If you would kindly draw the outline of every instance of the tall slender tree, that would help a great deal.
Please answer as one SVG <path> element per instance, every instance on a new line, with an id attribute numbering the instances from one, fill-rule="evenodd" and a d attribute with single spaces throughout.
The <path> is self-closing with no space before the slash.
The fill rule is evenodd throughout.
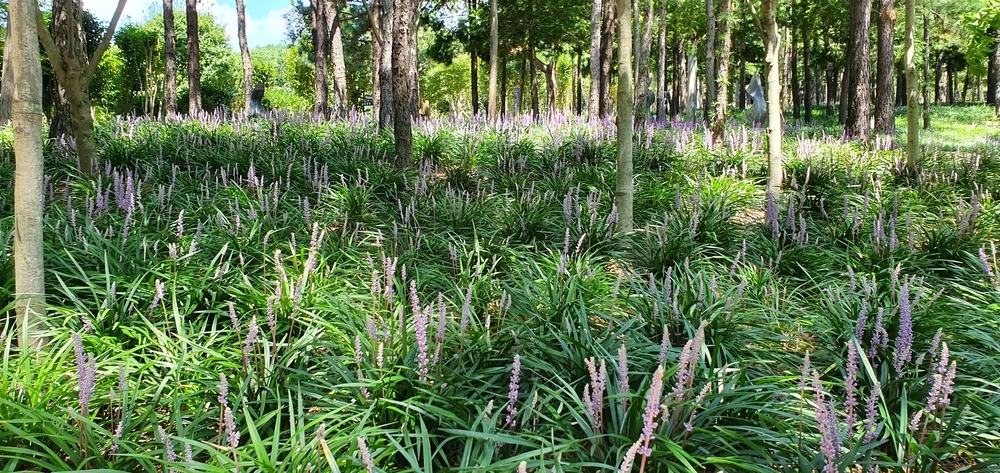
<path id="1" fill-rule="evenodd" d="M 912 170 L 919 157 L 920 130 L 919 117 L 919 96 L 918 81 L 915 62 L 915 0 L 905 0 L 905 31 L 904 35 L 905 41 L 905 50 L 904 55 L 907 91 L 907 167 Z"/>
<path id="2" fill-rule="evenodd" d="M 201 76 L 200 57 L 200 47 L 198 25 L 198 15 L 197 8 L 198 0 L 186 0 L 186 22 L 188 54 L 187 60 L 188 68 L 189 104 L 189 114 L 195 116 L 202 111 Z"/>
<path id="3" fill-rule="evenodd" d="M 638 42 L 639 48 L 634 52 L 637 64 L 635 80 L 635 128 L 644 132 L 649 112 L 649 90 L 651 79 L 649 71 L 649 63 L 651 52 L 653 28 L 655 21 L 653 0 L 644 0 L 645 11 L 642 17 L 642 34 Z M 637 37 L 639 32 L 635 31 Z"/>
<path id="4" fill-rule="evenodd" d="M 656 112 L 656 116 L 658 121 L 662 122 L 666 120 L 667 106 L 667 83 L 666 79 L 667 73 L 667 54 L 666 1 L 661 1 L 658 17 L 659 24 L 658 31 L 658 50 L 657 73 Z"/>
<path id="5" fill-rule="evenodd" d="M 611 79 L 612 67 L 614 60 L 613 54 L 614 50 L 615 28 L 617 0 L 605 0 L 603 8 L 601 36 L 601 70 L 599 94 L 599 118 L 606 118 L 611 112 Z"/>
<path id="6" fill-rule="evenodd" d="M 923 130 L 929 130 L 931 126 L 931 121 L 930 102 L 928 86 L 931 80 L 930 73 L 931 52 L 930 43 L 930 27 L 929 18 L 926 13 L 923 16 L 923 38 L 925 55 L 924 60 L 923 80 L 921 82 L 922 86 L 923 118 Z"/>
<path id="7" fill-rule="evenodd" d="M 886 135 L 895 135 L 896 131 L 893 113 L 894 105 L 893 83 L 895 58 L 894 53 L 894 34 L 897 16 L 894 5 L 894 0 L 879 0 L 879 10 L 877 24 L 877 55 L 874 129 L 875 133 Z"/>
<path id="8" fill-rule="evenodd" d="M 601 84 L 602 79 L 601 75 L 602 71 L 601 65 L 602 15 L 603 7 L 602 0 L 592 0 L 592 7 L 590 25 L 590 62 L 589 66 L 591 82 L 590 82 L 588 106 L 588 116 L 591 121 L 600 118 Z"/>
<path id="9" fill-rule="evenodd" d="M 777 196 L 781 191 L 784 175 L 781 146 L 782 137 L 780 91 L 780 59 L 779 50 L 781 41 L 777 21 L 777 0 L 761 0 L 761 13 L 759 18 L 755 17 L 757 21 L 757 26 L 763 40 L 765 51 L 764 65 L 766 80 L 765 98 L 767 111 L 767 129 L 768 167 L 769 173 L 766 192 L 770 195 Z"/>
<path id="10" fill-rule="evenodd" d="M 0 126 L 5 126 L 10 123 L 12 110 L 13 78 L 12 59 L 11 54 L 12 48 L 5 47 L 3 54 L 3 63 L 2 76 L 0 76 Z M 8 24 L 5 34 L 5 45 L 12 45 L 12 34 L 11 29 Z"/>
<path id="11" fill-rule="evenodd" d="M 714 0 L 706 0 L 706 39 L 705 82 L 704 118 L 707 122 L 711 122 L 713 111 L 714 113 L 714 102 L 717 89 L 715 63 L 716 41 L 716 19 L 715 4 Z"/>
<path id="12" fill-rule="evenodd" d="M 109 46 L 126 1 L 120 0 L 110 23 L 102 39 L 94 53 L 88 58 L 86 53 L 82 30 L 82 12 L 80 4 L 73 0 L 55 0 L 53 4 L 53 22 L 54 38 L 45 27 L 40 11 L 36 11 L 36 26 L 38 37 L 44 48 L 51 64 L 61 91 L 68 104 L 72 134 L 75 139 L 80 171 L 87 174 L 93 173 L 95 165 L 96 147 L 89 89 L 98 64 Z"/>
<path id="13" fill-rule="evenodd" d="M 11 49 L 11 60 L 15 62 L 13 83 L 12 111 L 16 176 L 14 183 L 14 230 L 13 245 L 16 313 L 19 335 L 19 345 L 24 351 L 41 349 L 45 342 L 43 332 L 45 321 L 45 291 L 43 247 L 44 173 L 42 131 L 42 79 L 36 18 L 38 7 L 37 0 L 11 0 L 9 7 L 9 27 L 12 31 L 11 41 L 6 47 Z"/>
<path id="14" fill-rule="evenodd" d="M 165 95 L 164 99 L 165 103 L 165 114 L 169 116 L 177 115 L 177 76 L 176 39 L 173 4 L 173 0 L 163 0 L 164 42 L 165 74 Z"/>
<path id="15" fill-rule="evenodd" d="M 723 142 L 725 133 L 728 106 L 730 57 L 732 46 L 732 0 L 719 0 L 719 9 L 717 17 L 719 28 L 716 45 L 718 49 L 716 56 L 717 62 L 716 72 L 718 80 L 715 101 L 715 110 L 711 127 L 711 142 L 713 146 Z"/>
<path id="16" fill-rule="evenodd" d="M 416 114 L 416 103 L 417 77 L 416 62 L 417 50 L 416 31 L 418 18 L 419 4 L 417 0 L 395 0 L 394 5 L 394 14 L 392 56 L 392 72 L 394 115 L 393 119 L 396 157 L 397 163 L 401 165 L 411 165 L 413 161 L 412 136 L 412 122 Z"/>
<path id="17" fill-rule="evenodd" d="M 237 14 L 237 33 L 240 50 L 243 70 L 244 90 L 244 102 L 245 110 L 249 112 L 250 108 L 251 96 L 254 86 L 252 77 L 253 69 L 250 52 L 248 44 L 246 26 L 246 20 L 244 0 L 236 0 Z"/>
<path id="18" fill-rule="evenodd" d="M 617 145 L 615 207 L 617 214 L 616 232 L 620 234 L 630 233 L 633 228 L 633 207 L 634 193 L 632 152 L 633 142 L 633 123 L 632 46 L 632 0 L 617 0 L 617 20 L 619 36 L 618 64 L 617 125 Z"/>
<path id="19" fill-rule="evenodd" d="M 314 57 L 315 74 L 314 87 L 314 113 L 324 119 L 329 118 L 330 111 L 329 104 L 328 62 L 330 42 L 328 36 L 329 30 L 326 17 L 327 0 L 317 0 L 312 2 L 309 8 Z"/>
<path id="20" fill-rule="evenodd" d="M 498 20 L 498 9 L 497 0 L 490 0 L 490 52 L 488 98 L 487 109 L 488 118 L 491 122 L 496 121 L 499 116 L 497 104 L 498 66 L 499 43 Z"/>
<path id="21" fill-rule="evenodd" d="M 327 5 L 327 11 L 326 15 L 329 26 L 329 36 L 330 44 L 329 49 L 331 66 L 333 75 L 334 115 L 339 118 L 345 118 L 349 110 L 347 91 L 347 77 L 341 16 L 341 9 L 342 5 L 340 1 L 333 1 Z"/>
<path id="22" fill-rule="evenodd" d="M 869 121 L 871 116 L 870 57 L 870 21 L 872 0 L 852 0 L 851 30 L 849 63 L 850 71 L 848 87 L 851 92 L 851 98 L 847 107 L 847 113 L 845 127 L 845 137 L 849 139 L 867 140 L 870 135 Z"/>

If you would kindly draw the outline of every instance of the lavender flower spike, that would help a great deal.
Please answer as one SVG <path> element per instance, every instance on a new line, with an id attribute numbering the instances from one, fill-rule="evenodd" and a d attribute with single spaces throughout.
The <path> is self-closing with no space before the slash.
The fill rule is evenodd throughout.
<path id="1" fill-rule="evenodd" d="M 639 454 L 647 458 L 653 452 L 648 446 L 653 437 L 653 434 L 658 424 L 656 420 L 659 414 L 660 404 L 663 388 L 663 374 L 664 369 L 661 364 L 654 373 L 647 396 L 647 401 L 643 416 L 643 425 L 642 435 L 640 439 L 642 444 L 639 450 Z"/>
<path id="2" fill-rule="evenodd" d="M 516 415 L 518 411 L 516 403 L 518 399 L 520 372 L 521 367 L 520 356 L 516 353 L 513 361 L 509 387 L 507 413 L 505 424 L 512 428 L 516 426 Z"/>
<path id="3" fill-rule="evenodd" d="M 901 374 L 904 364 L 910 361 L 912 357 L 913 332 L 911 312 L 911 302 L 909 296 L 909 284 L 905 282 L 900 287 L 899 294 L 900 328 L 897 336 L 895 349 L 893 355 L 893 366 L 897 374 Z"/>

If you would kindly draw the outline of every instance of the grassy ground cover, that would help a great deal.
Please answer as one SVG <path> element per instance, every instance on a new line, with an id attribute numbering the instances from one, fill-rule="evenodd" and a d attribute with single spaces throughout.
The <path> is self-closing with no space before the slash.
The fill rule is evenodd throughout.
<path id="1" fill-rule="evenodd" d="M 733 124 L 723 149 L 705 150 L 702 128 L 680 123 L 652 128 L 636 137 L 636 234 L 613 236 L 614 128 L 561 120 L 542 125 L 424 122 L 415 140 L 420 166 L 402 170 L 391 165 L 392 141 L 363 121 L 318 124 L 294 118 L 242 122 L 166 123 L 120 120 L 100 126 L 102 172 L 90 180 L 76 175 L 68 143 L 54 142 L 48 150 L 46 245 L 51 330 L 49 348 L 37 362 L 18 355 L 11 311 L 11 161 L 0 158 L 0 280 L 3 355 L 0 359 L 0 468 L 5 470 L 240 471 L 656 471 L 996 471 L 1000 462 L 1000 270 L 996 246 L 1000 233 L 1000 131 L 983 106 L 935 110 L 935 131 L 920 166 L 906 169 L 889 141 L 844 145 L 833 127 L 789 129 L 787 193 L 772 201 L 762 196 L 766 172 L 761 131 Z"/>

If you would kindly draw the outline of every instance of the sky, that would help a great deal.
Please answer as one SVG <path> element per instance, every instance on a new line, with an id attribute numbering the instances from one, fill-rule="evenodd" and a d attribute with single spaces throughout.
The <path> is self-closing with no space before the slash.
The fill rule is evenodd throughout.
<path id="1" fill-rule="evenodd" d="M 275 44 L 287 44 L 283 14 L 291 9 L 289 0 L 245 0 L 248 43 L 251 48 Z M 235 0 L 199 0 L 198 5 L 199 12 L 211 13 L 227 32 L 231 47 L 238 50 Z M 128 0 L 120 24 L 141 23 L 155 14 L 162 11 L 162 0 Z M 118 2 L 114 0 L 83 0 L 84 8 L 106 23 L 111 19 Z M 184 11 L 184 3 L 175 1 L 175 10 Z"/>

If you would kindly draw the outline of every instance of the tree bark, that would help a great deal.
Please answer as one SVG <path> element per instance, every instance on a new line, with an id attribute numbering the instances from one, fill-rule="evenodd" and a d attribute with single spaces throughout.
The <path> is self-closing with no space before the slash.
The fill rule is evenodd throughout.
<path id="1" fill-rule="evenodd" d="M 707 15 L 706 30 L 706 44 L 705 78 L 706 90 L 704 104 L 704 118 L 707 124 L 713 121 L 712 113 L 714 110 L 714 103 L 716 92 L 715 51 L 716 47 L 716 24 L 714 0 L 706 0 L 706 11 Z M 710 138 L 709 146 L 714 148 L 714 144 Z"/>
<path id="2" fill-rule="evenodd" d="M 667 58 L 666 25 L 666 2 L 660 1 L 658 37 L 658 59 L 657 63 L 658 67 L 656 101 L 656 117 L 659 122 L 665 122 L 667 115 L 667 104 L 666 100 L 667 84 L 666 80 L 667 68 L 666 62 Z"/>
<path id="3" fill-rule="evenodd" d="M 896 133 L 893 111 L 894 107 L 893 83 L 894 75 L 894 34 L 897 16 L 894 6 L 894 0 L 879 0 L 879 11 L 877 29 L 877 42 L 878 48 L 877 57 L 874 130 L 878 134 L 894 136 Z"/>
<path id="4" fill-rule="evenodd" d="M 43 334 L 45 325 L 45 281 L 43 245 L 44 179 L 42 128 L 42 78 L 36 17 L 38 9 L 37 0 L 12 0 L 9 4 L 9 26 L 12 30 L 7 48 L 11 50 L 11 60 L 17 64 L 13 69 L 12 111 L 16 176 L 14 183 L 14 225 L 13 248 L 15 288 L 15 308 L 20 347 L 24 352 L 41 350 L 46 342 Z"/>
<path id="5" fill-rule="evenodd" d="M 812 116 L 813 96 L 812 92 L 814 83 L 810 60 L 811 52 L 811 40 L 810 42 L 811 25 L 810 6 L 807 0 L 803 0 L 802 5 L 801 25 L 804 81 L 804 91 L 805 91 L 803 104 L 804 114 L 804 123 L 808 125 L 812 123 Z"/>
<path id="6" fill-rule="evenodd" d="M 535 52 L 533 46 L 529 46 L 528 53 L 530 89 L 531 87 L 530 93 L 531 111 L 533 120 L 536 120 L 540 118 L 540 110 L 538 89 L 537 76 L 537 65 L 540 61 L 535 60 Z"/>
<path id="7" fill-rule="evenodd" d="M 328 119 L 330 114 L 329 101 L 328 63 L 330 42 L 328 35 L 329 30 L 327 25 L 326 14 L 327 0 L 316 0 L 310 6 L 310 16 L 315 68 L 314 91 L 314 114 L 323 119 Z"/>
<path id="8" fill-rule="evenodd" d="M 253 70 L 247 38 L 244 0 L 236 0 L 237 12 L 237 33 L 241 56 L 243 70 L 244 90 L 244 101 L 245 111 L 249 112 L 252 92 L 254 87 L 252 74 Z"/>
<path id="9" fill-rule="evenodd" d="M 394 133 L 397 163 L 405 167 L 413 164 L 412 132 L 412 122 L 416 112 L 414 95 L 416 90 L 416 62 L 417 48 L 415 30 L 417 26 L 418 0 L 395 0 L 392 56 L 394 119 Z"/>
<path id="10" fill-rule="evenodd" d="M 850 70 L 851 70 L 849 87 L 852 92 L 852 99 L 848 107 L 845 128 L 845 135 L 846 139 L 867 140 L 870 135 L 869 121 L 871 114 L 870 62 L 870 28 L 871 0 L 852 0 L 852 9 Z"/>
<path id="11" fill-rule="evenodd" d="M 782 133 L 781 122 L 780 93 L 780 62 L 779 49 L 781 40 L 778 29 L 777 18 L 777 0 L 761 0 L 761 11 L 765 49 L 765 59 L 767 118 L 768 161 L 769 175 L 767 186 L 767 192 L 773 196 L 777 196 L 781 190 L 784 175 L 781 150 Z"/>
<path id="12" fill-rule="evenodd" d="M 103 38 L 91 57 L 87 59 L 82 29 L 82 13 L 78 4 L 71 1 L 62 0 L 53 3 L 53 27 L 60 39 L 58 46 L 44 24 L 40 11 L 35 11 L 35 20 L 38 39 L 45 49 L 60 88 L 69 106 L 69 118 L 75 141 L 80 171 L 85 174 L 91 174 L 95 170 L 96 146 L 93 134 L 94 126 L 90 103 L 89 89 L 96 67 L 111 41 L 125 5 L 125 0 L 119 0 L 118 4 Z"/>
<path id="13" fill-rule="evenodd" d="M 379 22 L 382 36 L 380 62 L 378 72 L 380 91 L 380 100 L 378 112 L 379 120 L 378 119 L 379 129 L 394 128 L 394 88 L 392 70 L 393 57 L 394 5 L 393 0 L 372 0 L 380 3 Z"/>
<path id="14" fill-rule="evenodd" d="M 998 88 L 1000 88 L 1000 36 L 994 40 L 994 47 L 990 55 L 988 63 L 987 76 L 986 101 L 991 105 L 995 103 L 998 96 Z M 7 60 L 4 58 L 5 64 Z M 1 99 L 3 94 L 0 94 Z M 4 72 L 6 73 L 6 66 Z"/>
<path id="15" fill-rule="evenodd" d="M 919 95 L 915 62 L 915 34 L 914 30 L 915 14 L 915 0 L 905 0 L 905 51 L 904 55 L 906 76 L 907 94 L 907 157 L 906 161 L 908 169 L 913 169 L 919 159 L 919 131 Z"/>
<path id="16" fill-rule="evenodd" d="M 653 0 L 644 0 L 646 7 L 643 22 L 643 31 L 638 50 L 634 52 L 637 64 L 635 80 L 635 107 L 634 112 L 636 130 L 644 130 L 646 125 L 649 112 L 649 88 L 650 82 L 649 63 L 651 48 L 654 17 Z"/>
<path id="17" fill-rule="evenodd" d="M 589 66 L 591 82 L 590 82 L 588 106 L 588 117 L 592 122 L 600 117 L 601 85 L 602 80 L 601 75 L 601 47 L 602 29 L 601 25 L 602 5 L 602 0 L 592 0 L 592 7 L 590 29 L 590 61 Z M 491 4 L 495 5 L 496 0 L 493 0 Z"/>
<path id="18" fill-rule="evenodd" d="M 186 0 L 186 22 L 188 54 L 188 74 L 189 96 L 189 115 L 196 116 L 202 111 L 201 82 L 200 56 L 199 47 L 198 19 L 197 6 L 198 0 Z"/>
<path id="19" fill-rule="evenodd" d="M 611 112 L 611 74 L 612 70 L 615 34 L 616 8 L 617 10 L 616 0 L 608 0 L 604 2 L 604 9 L 602 26 L 601 49 L 601 67 L 599 117 L 603 119 L 609 116 Z"/>
<path id="20" fill-rule="evenodd" d="M 2 77 L 0 77 L 0 126 L 5 126 L 11 122 L 12 118 L 12 108 L 13 80 L 14 76 L 13 69 L 13 59 L 11 55 L 13 48 L 5 46 L 3 54 L 3 64 Z M 5 45 L 12 45 L 12 32 L 9 24 L 5 36 Z"/>
<path id="21" fill-rule="evenodd" d="M 929 130 L 931 126 L 931 121 L 930 104 L 928 86 L 930 79 L 930 60 L 931 56 L 930 39 L 930 26 L 929 19 L 926 12 L 923 17 L 923 38 L 925 55 L 924 66 L 924 75 L 922 85 L 923 119 L 923 130 Z"/>
<path id="22" fill-rule="evenodd" d="M 173 4 L 173 0 L 163 0 L 164 32 L 165 83 L 165 96 L 164 98 L 165 114 L 168 118 L 177 114 L 177 74 L 176 51 L 176 37 Z"/>
<path id="23" fill-rule="evenodd" d="M 346 118 L 349 110 L 347 91 L 347 78 L 343 40 L 340 15 L 340 7 L 339 2 L 334 2 L 327 5 L 326 17 L 329 24 L 330 56 L 330 61 L 333 71 L 333 90 L 334 100 L 333 115 L 338 118 Z"/>
<path id="24" fill-rule="evenodd" d="M 491 16 L 490 17 L 490 51 L 489 74 L 488 99 L 487 106 L 487 114 L 489 121 L 494 122 L 499 118 L 497 103 L 498 67 L 498 56 L 499 52 L 498 39 L 498 23 L 497 0 L 491 0 L 490 5 Z"/>
<path id="25" fill-rule="evenodd" d="M 720 0 L 719 9 L 717 20 L 720 26 L 717 40 L 718 53 L 716 54 L 718 83 L 715 104 L 715 112 L 711 126 L 712 142 L 713 146 L 724 142 L 728 106 L 730 53 L 732 45 L 732 0 Z"/>
<path id="26" fill-rule="evenodd" d="M 471 102 L 472 116 L 478 116 L 480 107 L 479 100 L 479 93 L 478 84 L 479 80 L 478 73 L 478 64 L 479 62 L 478 51 L 474 46 L 470 52 L 470 80 Z"/>
<path id="27" fill-rule="evenodd" d="M 615 208 L 617 212 L 616 233 L 627 234 L 633 230 L 633 206 L 634 194 L 632 153 L 633 133 L 633 106 L 631 69 L 632 57 L 632 27 L 631 0 L 617 0 L 617 20 L 619 33 L 617 113 L 617 146 Z"/>
<path id="28" fill-rule="evenodd" d="M 801 100 L 801 90 L 798 72 L 798 52 L 799 24 L 803 15 L 800 10 L 800 7 L 795 0 L 791 1 L 791 22 L 789 43 L 790 57 L 790 81 L 792 96 L 792 102 L 793 120 L 798 121 L 801 117 L 801 110 L 800 106 Z"/>

